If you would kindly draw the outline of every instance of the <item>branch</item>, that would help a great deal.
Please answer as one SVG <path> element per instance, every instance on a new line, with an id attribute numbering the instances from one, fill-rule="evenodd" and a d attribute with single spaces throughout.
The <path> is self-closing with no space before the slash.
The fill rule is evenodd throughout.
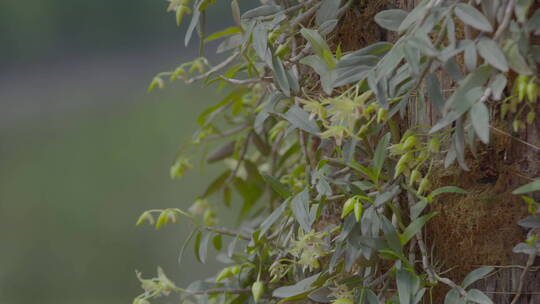
<path id="1" fill-rule="evenodd" d="M 209 226 L 202 226 L 201 228 L 210 232 L 214 232 L 223 235 L 225 235 L 233 237 L 237 237 L 244 240 L 250 241 L 251 237 L 247 235 L 240 232 L 233 231 L 225 228 L 221 228 Z"/>
<path id="2" fill-rule="evenodd" d="M 192 84 L 193 82 L 201 80 L 206 78 L 212 74 L 216 72 L 221 70 L 226 67 L 232 62 L 240 55 L 240 51 L 236 51 L 230 56 L 222 62 L 219 64 L 215 66 L 205 73 L 195 77 L 185 80 L 186 85 L 187 84 Z"/>
<path id="3" fill-rule="evenodd" d="M 223 293 L 232 294 L 249 294 L 252 292 L 248 289 L 236 289 L 218 288 L 214 288 L 216 289 L 211 289 L 196 291 L 185 290 L 183 291 L 192 295 L 204 295 L 219 294 Z"/>
<path id="4" fill-rule="evenodd" d="M 510 0 L 506 8 L 504 17 L 503 21 L 499 26 L 496 32 L 493 37 L 496 40 L 498 40 L 504 31 L 508 26 L 513 13 L 514 5 L 515 7 L 516 0 Z"/>

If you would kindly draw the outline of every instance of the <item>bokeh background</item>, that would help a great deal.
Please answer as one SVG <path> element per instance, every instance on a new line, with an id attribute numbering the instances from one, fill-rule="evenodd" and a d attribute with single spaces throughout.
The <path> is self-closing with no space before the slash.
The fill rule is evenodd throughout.
<path id="1" fill-rule="evenodd" d="M 189 249 L 182 265 L 177 263 L 179 249 L 188 232 L 188 226 L 179 224 L 156 231 L 150 227 L 135 227 L 134 223 L 141 212 L 146 209 L 172 207 L 187 208 L 217 171 L 212 167 L 193 171 L 180 181 L 169 180 L 168 170 L 180 145 L 196 128 L 194 117 L 201 110 L 216 101 L 221 93 L 198 86 L 186 87 L 179 83 L 149 94 L 145 91 L 154 73 L 169 69 L 196 55 L 195 49 L 182 46 L 183 29 L 175 26 L 174 15 L 166 12 L 167 2 L 163 0 L 95 0 L 87 1 L 57 0 L 37 1 L 1 0 L 0 8 L 0 304 L 67 303 L 90 304 L 129 303 L 140 291 L 135 268 L 152 277 L 158 265 L 165 267 L 169 276 L 181 285 L 214 272 L 214 264 L 198 265 Z M 213 10 L 211 31 L 229 23 L 230 17 L 227 1 L 218 1 Z M 239 1 L 243 8 L 257 4 L 252 0 Z"/>

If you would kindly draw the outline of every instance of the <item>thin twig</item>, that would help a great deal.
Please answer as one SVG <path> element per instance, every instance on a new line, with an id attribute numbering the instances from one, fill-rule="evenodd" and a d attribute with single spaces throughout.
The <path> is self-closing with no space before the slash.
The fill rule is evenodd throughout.
<path id="1" fill-rule="evenodd" d="M 226 82 L 236 85 L 245 85 L 259 83 L 262 81 L 265 81 L 265 79 L 259 78 L 242 79 L 238 79 L 228 78 L 223 76 L 219 76 L 220 79 Z"/>
<path id="2" fill-rule="evenodd" d="M 223 293 L 232 294 L 249 294 L 252 292 L 248 289 L 236 289 L 218 288 L 214 288 L 216 289 L 211 289 L 196 291 L 185 290 L 183 291 L 192 295 L 204 295 L 219 294 Z"/>
<path id="3" fill-rule="evenodd" d="M 244 142 L 243 150 L 242 151 L 239 158 L 235 168 L 233 172 L 229 177 L 227 180 L 227 184 L 231 182 L 237 175 L 241 165 L 247 153 L 247 151 L 249 146 L 249 142 L 251 138 L 252 134 L 253 131 L 249 133 Z"/>
<path id="4" fill-rule="evenodd" d="M 519 280 L 518 288 L 514 297 L 511 303 L 512 304 L 516 304 L 519 299 L 521 295 L 528 270 L 532 265 L 534 262 L 537 254 L 536 249 L 534 252 L 529 255 L 526 265 L 522 272 L 520 277 Z"/>
<path id="5" fill-rule="evenodd" d="M 490 128 L 499 133 L 507 136 L 514 140 L 515 140 L 534 149 L 538 151 L 540 151 L 540 147 L 538 147 L 532 144 L 518 138 L 514 136 L 493 126 L 490 126 Z"/>
<path id="6" fill-rule="evenodd" d="M 224 137 L 236 134 L 246 129 L 246 128 L 250 126 L 246 124 L 247 125 L 241 125 L 231 129 L 223 131 L 218 134 L 213 135 L 206 137 L 206 140 L 212 140 L 221 139 Z"/>
<path id="7" fill-rule="evenodd" d="M 508 26 L 513 13 L 516 0 L 510 0 L 505 10 L 505 13 L 503 21 L 499 26 L 496 32 L 493 37 L 496 40 L 498 40 L 504 31 Z"/>
<path id="8" fill-rule="evenodd" d="M 237 237 L 241 239 L 249 241 L 252 238 L 248 235 L 244 234 L 240 232 L 233 231 L 225 228 L 214 227 L 210 226 L 204 226 L 201 228 L 210 232 L 214 232 L 223 235 L 225 235 L 233 237 Z"/>
<path id="9" fill-rule="evenodd" d="M 185 84 L 190 84 L 196 81 L 198 81 L 206 78 L 212 74 L 226 67 L 231 63 L 240 55 L 240 51 L 236 51 L 230 56 L 222 62 L 219 64 L 215 66 L 205 73 L 195 77 L 185 80 Z"/>

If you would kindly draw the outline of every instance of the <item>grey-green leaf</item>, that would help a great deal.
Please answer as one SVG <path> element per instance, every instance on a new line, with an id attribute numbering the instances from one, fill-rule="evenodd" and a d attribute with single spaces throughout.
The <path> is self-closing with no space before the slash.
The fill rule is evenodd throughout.
<path id="1" fill-rule="evenodd" d="M 392 9 L 388 10 L 382 11 L 375 15 L 374 19 L 377 24 L 382 27 L 388 30 L 393 31 L 398 31 L 403 20 L 407 17 L 408 13 L 406 11 L 399 9 Z"/>
<path id="2" fill-rule="evenodd" d="M 512 192 L 512 194 L 519 195 L 536 191 L 540 191 L 540 180 L 537 180 L 522 186 Z"/>
<path id="3" fill-rule="evenodd" d="M 494 270 L 494 267 L 488 266 L 484 266 L 486 267 L 481 267 L 472 271 L 465 277 L 462 283 L 462 288 L 466 288 L 475 282 L 485 277 Z"/>
<path id="4" fill-rule="evenodd" d="M 478 102 L 474 104 L 469 113 L 471 122 L 475 131 L 475 132 L 481 141 L 486 144 L 489 143 L 490 126 L 489 121 L 489 111 L 486 105 L 482 102 Z"/>
<path id="5" fill-rule="evenodd" d="M 482 304 L 493 304 L 493 301 L 486 295 L 481 291 L 477 289 L 473 289 L 469 291 L 468 290 L 468 294 L 467 299 L 475 303 Z"/>
<path id="6" fill-rule="evenodd" d="M 312 221 L 309 209 L 309 194 L 307 189 L 305 189 L 298 194 L 292 199 L 291 206 L 294 215 L 301 227 L 306 233 L 311 231 L 311 226 L 313 221 Z"/>
<path id="7" fill-rule="evenodd" d="M 494 67 L 504 72 L 508 71 L 508 64 L 504 54 L 497 43 L 493 40 L 488 38 L 481 38 L 478 43 L 477 47 L 480 55 L 484 60 Z"/>
<path id="8" fill-rule="evenodd" d="M 374 157 L 373 162 L 373 168 L 377 177 L 379 176 L 386 158 L 387 153 L 388 145 L 390 141 L 391 133 L 387 133 L 379 142 L 376 148 Z"/>
<path id="9" fill-rule="evenodd" d="M 320 133 L 320 130 L 318 126 L 315 121 L 310 119 L 309 115 L 306 111 L 299 107 L 294 105 L 282 116 L 291 123 L 294 127 L 315 135 Z"/>
<path id="10" fill-rule="evenodd" d="M 473 27 L 481 31 L 488 32 L 492 32 L 493 28 L 488 20 L 482 13 L 472 6 L 465 3 L 458 3 L 455 8 L 455 13 L 457 17 L 461 19 L 464 23 Z"/>

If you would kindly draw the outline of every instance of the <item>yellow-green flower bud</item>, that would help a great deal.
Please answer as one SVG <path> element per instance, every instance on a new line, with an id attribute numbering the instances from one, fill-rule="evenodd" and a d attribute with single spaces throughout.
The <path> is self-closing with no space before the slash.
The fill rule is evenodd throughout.
<path id="1" fill-rule="evenodd" d="M 210 209 L 207 209 L 204 214 L 203 219 L 204 224 L 207 226 L 211 226 L 215 225 L 216 221 L 215 213 Z"/>
<path id="2" fill-rule="evenodd" d="M 342 219 L 346 217 L 349 213 L 353 211 L 355 205 L 355 201 L 354 197 L 352 197 L 348 199 L 343 206 L 341 217 Z"/>
<path id="3" fill-rule="evenodd" d="M 361 202 L 360 201 L 356 201 L 354 205 L 354 211 L 356 222 L 360 222 L 362 215 L 363 211 L 363 207 Z"/>
<path id="4" fill-rule="evenodd" d="M 377 123 L 380 123 L 386 120 L 387 118 L 388 110 L 384 108 L 380 108 L 378 111 L 377 116 Z"/>
<path id="5" fill-rule="evenodd" d="M 354 304 L 353 300 L 349 298 L 340 298 L 336 299 L 336 300 L 331 303 L 333 304 Z"/>
<path id="6" fill-rule="evenodd" d="M 513 126 L 513 130 L 516 132 L 518 132 L 521 126 L 521 121 L 520 121 L 516 119 L 515 121 L 514 119 L 512 126 Z"/>
<path id="7" fill-rule="evenodd" d="M 526 118 L 527 125 L 528 123 L 529 125 L 533 123 L 535 119 L 536 115 L 535 112 L 531 111 L 532 112 L 529 112 Z"/>
<path id="8" fill-rule="evenodd" d="M 252 294 L 255 301 L 256 302 L 258 302 L 261 297 L 263 296 L 264 292 L 264 286 L 263 282 L 259 281 L 256 281 L 252 286 Z"/>
<path id="9" fill-rule="evenodd" d="M 517 79 L 517 83 L 516 88 L 518 97 L 518 101 L 521 102 L 525 97 L 527 89 L 528 81 L 528 76 L 524 75 L 520 75 Z"/>
<path id="10" fill-rule="evenodd" d="M 440 139 L 436 137 L 433 137 L 428 143 L 428 151 L 434 153 L 438 153 L 440 150 Z"/>
<path id="11" fill-rule="evenodd" d="M 528 101 L 532 103 L 536 102 L 538 94 L 538 86 L 534 77 L 527 85 L 527 93 Z"/>
<path id="12" fill-rule="evenodd" d="M 429 181 L 426 176 L 421 181 L 419 185 L 419 187 L 417 191 L 417 194 L 421 195 L 424 191 L 428 190 L 429 186 Z"/>
<path id="13" fill-rule="evenodd" d="M 422 176 L 419 170 L 418 169 L 414 169 L 411 174 L 410 176 L 409 185 L 411 185 L 411 186 L 415 183 L 419 181 L 422 177 Z"/>
<path id="14" fill-rule="evenodd" d="M 401 156 L 395 168 L 395 173 L 394 178 L 396 178 L 407 168 L 407 164 L 413 159 L 413 152 L 407 152 L 407 153 Z"/>
<path id="15" fill-rule="evenodd" d="M 410 135 L 412 136 L 407 137 L 405 141 L 403 143 L 403 148 L 404 150 L 408 150 L 414 148 L 418 142 L 417 137 L 413 135 Z"/>

